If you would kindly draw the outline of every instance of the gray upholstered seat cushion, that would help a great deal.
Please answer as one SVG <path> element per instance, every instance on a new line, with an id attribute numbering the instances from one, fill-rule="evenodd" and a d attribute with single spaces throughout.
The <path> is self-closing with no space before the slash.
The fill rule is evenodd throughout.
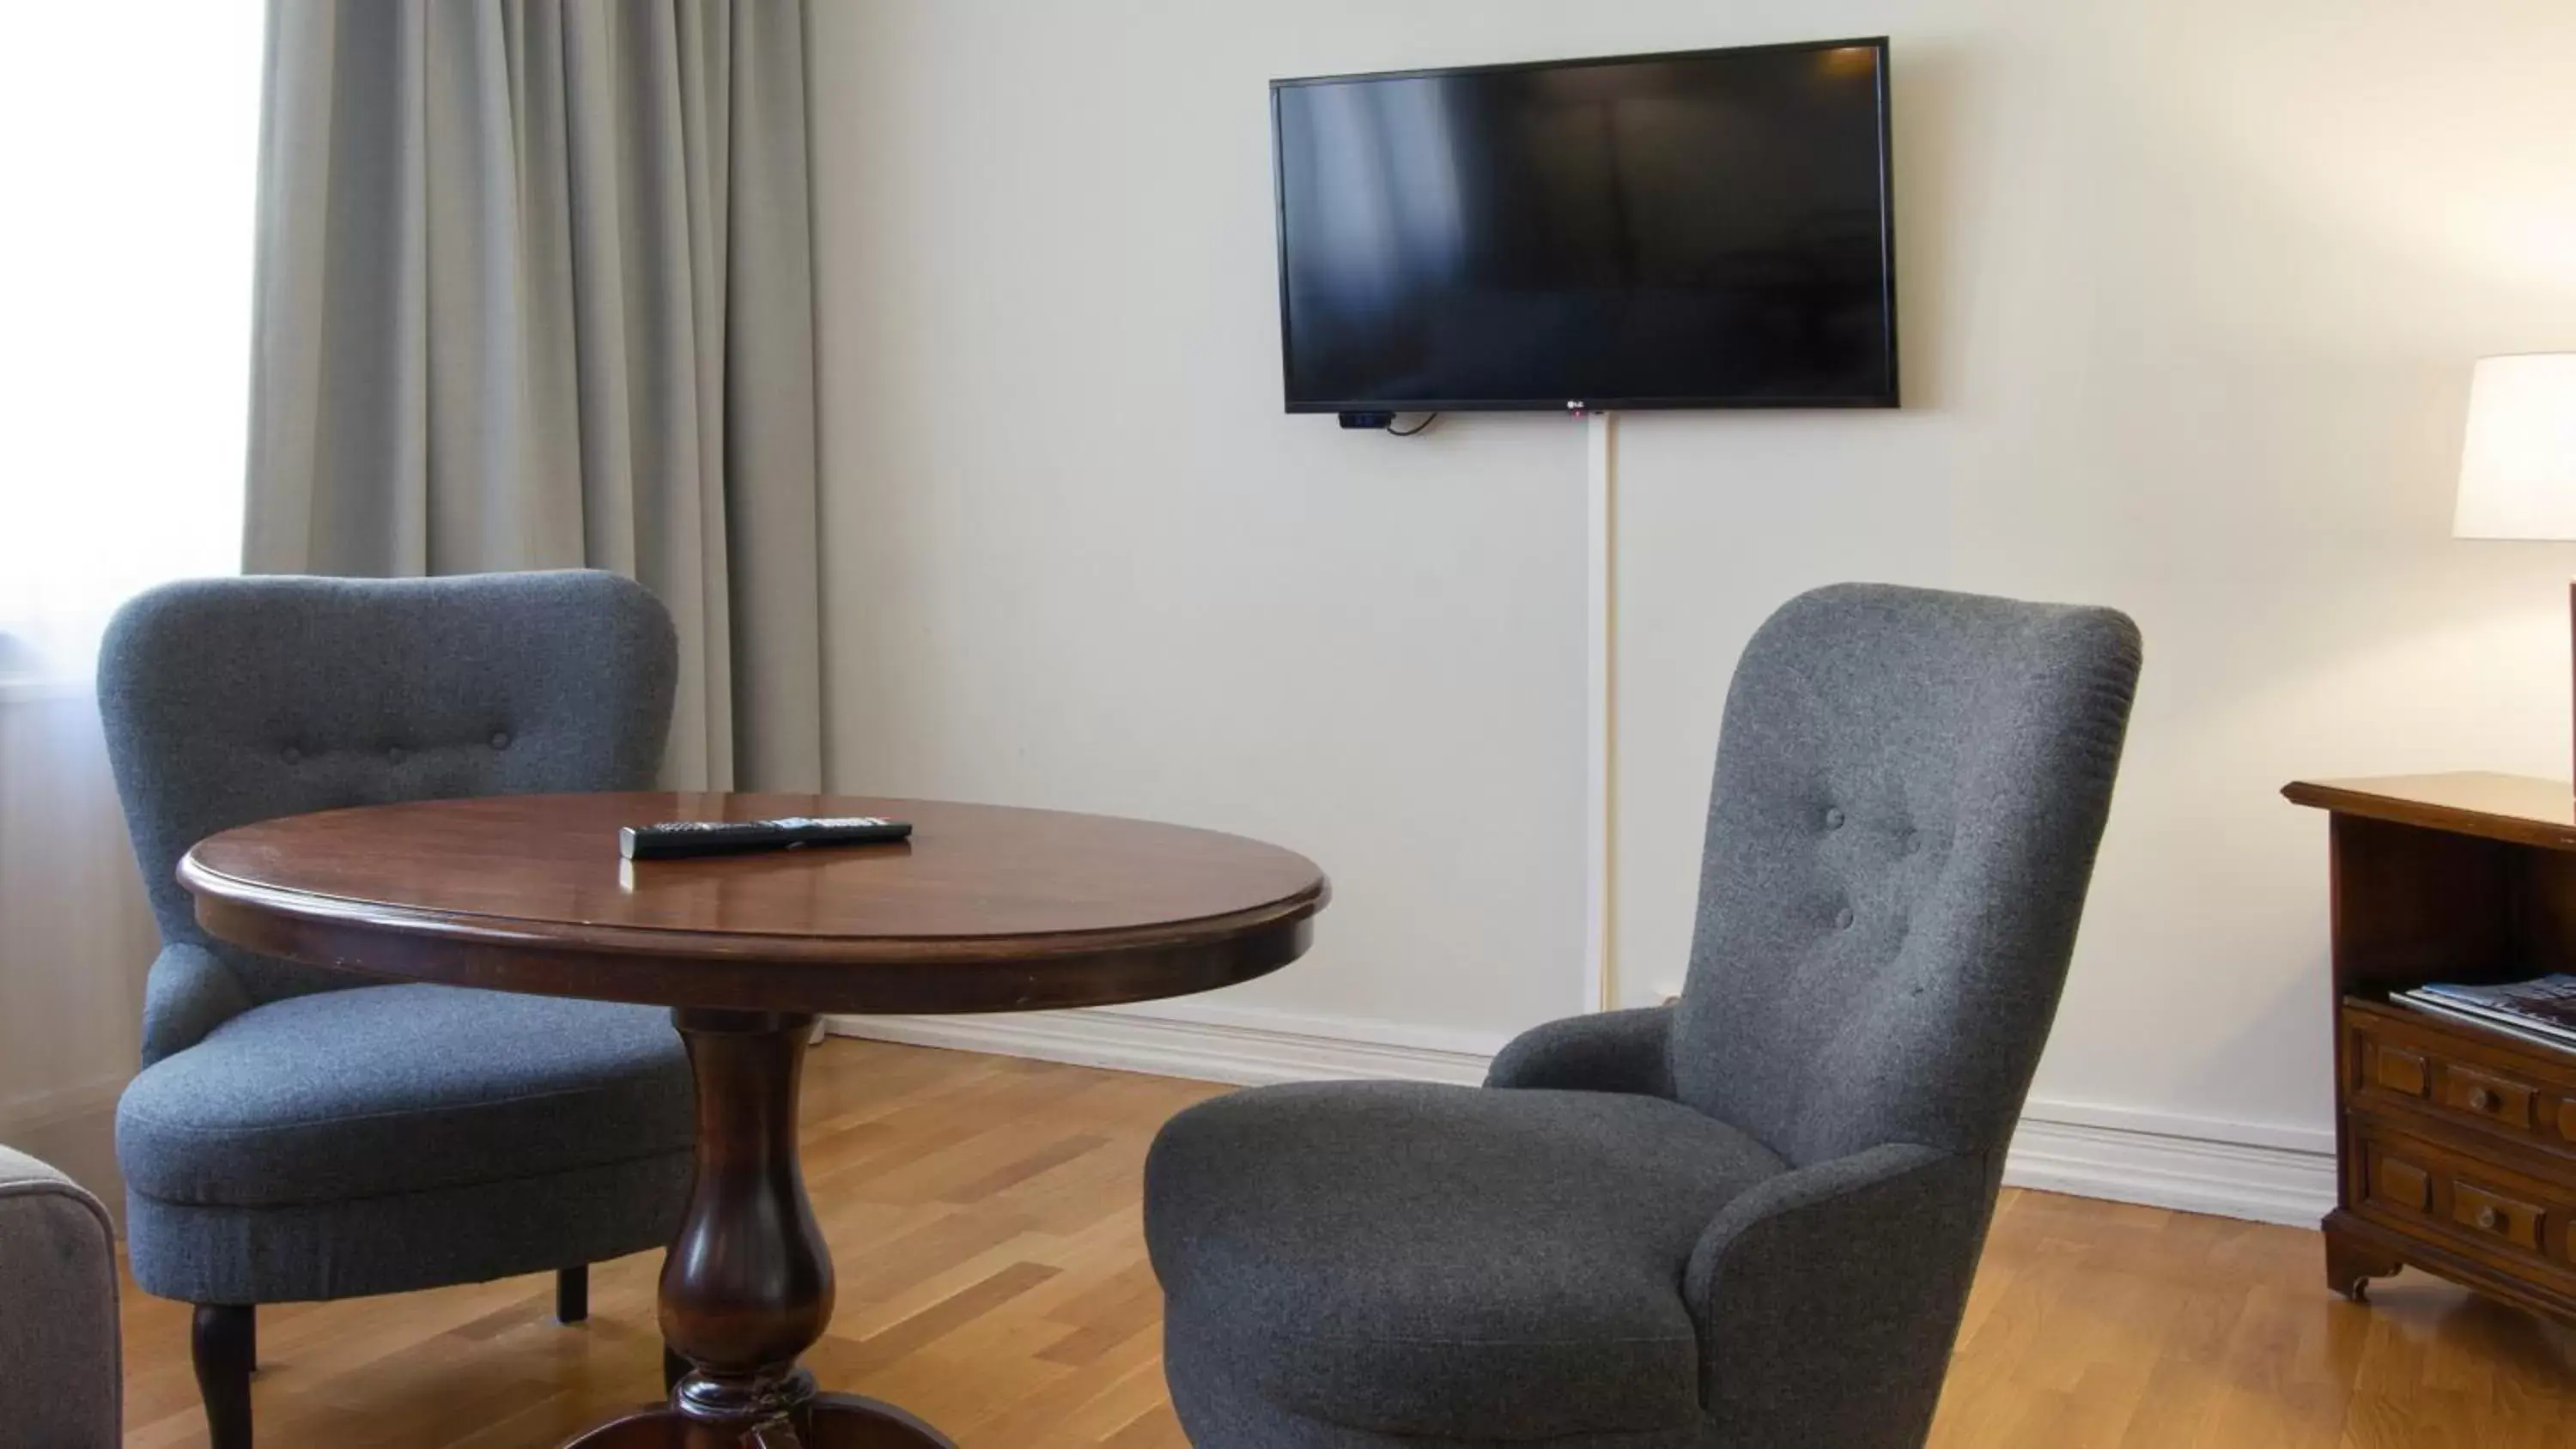
<path id="1" fill-rule="evenodd" d="M 1261 1088 L 1214 1100 L 1178 1115 L 1160 1135 L 1147 1166 L 1148 1240 L 1168 1301 L 1167 1353 L 1176 1394 L 1207 1372 L 1295 1414 L 1377 1433 L 1511 1440 L 1687 1427 L 1699 1420 L 1699 1341 L 1681 1292 L 1684 1269 L 1699 1236 L 1722 1205 L 1785 1164 L 1743 1133 L 1679 1103 L 1642 1096 L 1540 1090 L 1501 1092 L 1401 1083 L 1345 1083 Z"/>
<path id="2" fill-rule="evenodd" d="M 257 1207 L 374 1197 L 528 1178 L 689 1150 L 692 1088 L 684 1050 L 665 1013 L 655 1008 L 525 997 L 428 985 L 390 985 L 300 995 L 255 1008 L 225 1021 L 195 1046 L 147 1067 L 125 1093 L 118 1116 L 118 1154 L 131 1191 L 162 1202 Z"/>

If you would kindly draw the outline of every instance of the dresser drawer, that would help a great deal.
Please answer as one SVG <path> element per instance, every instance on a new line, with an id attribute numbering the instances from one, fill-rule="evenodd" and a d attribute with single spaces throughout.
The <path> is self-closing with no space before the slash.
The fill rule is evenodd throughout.
<path id="1" fill-rule="evenodd" d="M 2348 1002 L 2344 1008 L 2346 1099 L 2360 1107 L 2395 1106 L 2451 1122 L 2475 1124 L 2553 1151 L 2576 1155 L 2576 1053 L 2560 1053 L 2422 1013 L 2365 1002 Z"/>
<path id="2" fill-rule="evenodd" d="M 2521 1132 L 2532 1132 L 2539 1124 L 2534 1110 L 2543 1090 L 2535 1084 L 2519 1081 L 2498 1071 L 2442 1062 L 2434 1068 L 2440 1107 Z"/>
<path id="3" fill-rule="evenodd" d="M 2565 1277 L 2576 1286 L 2576 1250 L 2570 1250 L 2569 1227 L 2576 1222 L 2576 1188 L 2551 1183 L 2463 1155 L 2450 1148 L 2356 1120 L 2352 1136 L 2349 1193 L 2354 1208 L 2365 1216 L 2475 1256 Z"/>
<path id="4" fill-rule="evenodd" d="M 2544 1231 L 2550 1217 L 2549 1209 L 2483 1188 L 2460 1178 L 2451 1183 L 2450 1202 L 2453 1222 L 2483 1234 L 2492 1234 L 2534 1256 L 2545 1254 Z"/>

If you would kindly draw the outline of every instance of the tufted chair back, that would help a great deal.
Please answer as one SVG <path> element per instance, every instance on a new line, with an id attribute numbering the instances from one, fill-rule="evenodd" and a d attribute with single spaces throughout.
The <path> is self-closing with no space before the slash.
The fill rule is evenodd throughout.
<path id="1" fill-rule="evenodd" d="M 1714 780 L 1691 965 L 1669 1050 L 1681 1099 L 1749 1133 L 1798 1166 L 1897 1141 L 1967 1153 L 2000 1150 L 2017 1117 L 2062 989 L 2142 658 L 2137 629 L 2122 613 L 1885 586 L 1842 585 L 1793 598 L 1758 631 L 1740 661 L 1727 702 Z"/>
<path id="2" fill-rule="evenodd" d="M 348 975 L 272 960 L 209 939 L 174 873 L 179 856 L 204 836 L 260 819 L 343 807 L 442 797 L 651 788 L 661 762 L 674 692 L 676 641 L 665 610 L 640 584 L 606 572 L 566 571 L 403 580 L 259 577 L 181 582 L 146 592 L 121 608 L 101 644 L 98 694 L 109 750 L 139 864 L 165 943 L 207 946 L 232 971 L 252 1003 L 364 983 Z"/>

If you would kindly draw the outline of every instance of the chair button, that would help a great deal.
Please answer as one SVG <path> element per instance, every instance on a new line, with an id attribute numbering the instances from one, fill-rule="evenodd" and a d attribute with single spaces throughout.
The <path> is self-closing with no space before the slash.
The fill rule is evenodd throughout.
<path id="1" fill-rule="evenodd" d="M 1838 929 L 1847 929 L 1851 927 L 1855 919 L 1854 912 L 1848 905 L 1838 911 L 1835 918 L 1835 922 Z"/>
<path id="2" fill-rule="evenodd" d="M 1823 818 L 1825 826 L 1829 829 L 1839 829 L 1845 822 L 1845 814 L 1840 808 L 1828 808 L 1825 812 Z"/>
<path id="3" fill-rule="evenodd" d="M 300 749 L 292 745 L 287 745 L 282 752 L 282 759 L 290 765 L 299 763 L 302 757 Z"/>
<path id="4" fill-rule="evenodd" d="M 490 746 L 496 750 L 505 750 L 511 742 L 511 736 L 505 732 L 495 732 L 490 739 Z"/>

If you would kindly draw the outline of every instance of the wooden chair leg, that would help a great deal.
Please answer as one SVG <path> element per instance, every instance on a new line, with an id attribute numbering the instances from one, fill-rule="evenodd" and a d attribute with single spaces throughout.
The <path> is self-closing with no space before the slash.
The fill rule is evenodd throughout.
<path id="1" fill-rule="evenodd" d="M 253 1449 L 250 1382 L 256 1359 L 256 1311 L 250 1306 L 200 1305 L 195 1308 L 191 1342 L 192 1358 L 207 1416 L 211 1449 Z"/>
<path id="2" fill-rule="evenodd" d="M 687 1360 L 666 1343 L 662 1350 L 662 1366 L 664 1390 L 666 1396 L 675 1390 L 680 1380 L 689 1372 L 690 1366 Z"/>
<path id="3" fill-rule="evenodd" d="M 560 1324 L 570 1324 L 585 1321 L 588 1315 L 588 1282 L 587 1265 L 560 1269 L 557 1276 L 555 1317 Z"/>

